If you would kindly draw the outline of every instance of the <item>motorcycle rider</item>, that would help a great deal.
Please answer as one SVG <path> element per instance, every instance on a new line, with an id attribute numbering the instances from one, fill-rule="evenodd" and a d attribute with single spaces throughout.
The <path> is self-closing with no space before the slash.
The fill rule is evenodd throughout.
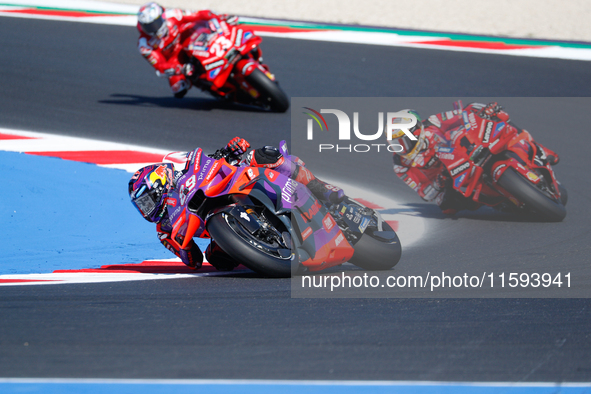
<path id="1" fill-rule="evenodd" d="M 132 203 L 145 219 L 156 224 L 157 233 L 161 243 L 178 257 L 189 267 L 193 269 L 199 269 L 203 261 L 203 256 L 197 244 L 191 239 L 186 248 L 181 247 L 183 239 L 172 239 L 172 224 L 169 219 L 166 207 L 168 195 L 176 186 L 176 182 L 187 170 L 189 164 L 188 157 L 190 153 L 182 152 L 173 152 L 165 156 L 163 163 L 155 164 L 142 168 L 133 175 L 128 185 L 128 190 Z M 250 145 L 247 141 L 239 137 L 235 137 L 225 147 L 208 156 L 218 159 L 223 158 L 231 165 L 269 168 L 279 172 L 307 186 L 314 195 L 320 200 L 331 203 L 340 202 L 344 197 L 343 190 L 318 179 L 304 166 L 304 162 L 295 156 L 284 157 L 276 147 L 266 146 L 251 151 L 243 158 Z M 232 259 L 212 240 L 205 252 L 207 260 L 219 270 L 231 270 L 239 264 Z"/>
<path id="2" fill-rule="evenodd" d="M 393 167 L 395 174 L 414 190 L 426 201 L 435 201 L 444 214 L 452 215 L 463 209 L 475 210 L 482 206 L 471 198 L 465 197 L 453 187 L 452 178 L 443 164 L 436 155 L 436 147 L 450 147 L 465 131 L 464 123 L 461 110 L 448 111 L 432 115 L 424 122 L 415 110 L 404 110 L 407 114 L 415 116 L 417 124 L 409 131 L 416 137 L 416 141 L 408 138 L 402 130 L 393 132 L 391 145 L 401 145 L 403 150 L 393 154 Z M 498 103 L 494 102 L 487 105 L 476 103 L 469 104 L 464 110 L 473 112 L 482 118 L 510 122 L 509 116 Z M 558 164 L 559 159 L 557 154 L 537 143 L 545 153 L 545 159 L 552 165 Z M 531 135 L 526 130 L 521 130 L 523 138 L 533 143 Z"/>
<path id="3" fill-rule="evenodd" d="M 196 12 L 185 11 L 180 9 L 165 9 L 157 3 L 151 2 L 142 6 L 139 10 L 137 27 L 140 33 L 138 44 L 138 49 L 141 55 L 155 68 L 158 75 L 166 75 L 175 98 L 183 98 L 191 86 L 191 81 L 186 77 L 191 75 L 195 72 L 195 67 L 189 63 L 189 59 L 182 49 L 182 43 L 188 35 L 191 35 L 199 22 L 208 21 L 214 18 L 218 18 L 231 25 L 238 23 L 238 17 L 223 15 L 219 16 L 208 10 L 204 10 Z"/>

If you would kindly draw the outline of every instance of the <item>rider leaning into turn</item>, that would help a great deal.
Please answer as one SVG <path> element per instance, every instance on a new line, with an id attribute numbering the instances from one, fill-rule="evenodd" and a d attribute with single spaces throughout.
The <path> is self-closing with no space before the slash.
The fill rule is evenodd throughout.
<path id="1" fill-rule="evenodd" d="M 452 215 L 463 209 L 476 210 L 480 205 L 470 198 L 465 197 L 453 188 L 452 179 L 445 167 L 436 155 L 436 147 L 448 147 L 464 132 L 464 124 L 461 111 L 454 110 L 432 115 L 423 122 L 415 110 L 404 110 L 409 114 L 415 115 L 418 123 L 410 130 L 418 140 L 414 141 L 407 137 L 403 131 L 393 133 L 391 144 L 401 145 L 404 150 L 393 154 L 394 172 L 425 201 L 435 201 L 442 211 L 446 214 Z M 509 122 L 509 115 L 495 102 L 487 105 L 475 103 L 468 105 L 465 109 L 473 112 L 477 115 L 487 119 L 493 117 Z M 543 147 L 549 163 L 553 165 L 558 163 L 558 155 L 547 148 Z M 527 131 L 521 130 L 527 140 L 534 141 Z"/>
<path id="2" fill-rule="evenodd" d="M 187 170 L 189 153 L 183 152 L 174 152 L 169 154 L 164 158 L 165 162 L 148 166 L 137 171 L 132 177 L 128 186 L 128 190 L 132 203 L 144 218 L 150 222 L 156 223 L 158 236 L 162 244 L 176 255 L 188 266 L 193 269 L 201 268 L 203 258 L 202 252 L 192 239 L 185 249 L 181 248 L 182 241 L 171 238 L 172 228 L 166 208 L 168 193 L 176 187 L 176 181 L 183 176 Z M 344 192 L 339 188 L 319 180 L 306 168 L 301 160 L 295 156 L 284 157 L 276 147 L 266 146 L 251 151 L 243 158 L 250 145 L 247 141 L 236 136 L 226 146 L 210 156 L 216 158 L 224 157 L 229 164 L 237 166 L 248 166 L 269 168 L 279 172 L 307 186 L 318 199 L 330 203 L 336 203 L 344 199 Z M 219 270 L 230 270 L 238 265 L 212 240 L 205 252 L 207 260 Z"/>
<path id="3" fill-rule="evenodd" d="M 137 27 L 140 33 L 138 44 L 138 49 L 142 56 L 156 69 L 157 73 L 167 76 L 171 88 L 175 97 L 182 99 L 192 85 L 187 77 L 193 74 L 194 68 L 189 62 L 187 55 L 183 52 L 181 43 L 194 32 L 196 24 L 216 18 L 224 20 L 231 25 L 237 23 L 238 18 L 224 15 L 219 16 L 208 10 L 193 12 L 176 9 L 165 9 L 156 3 L 151 2 L 144 5 L 139 9 Z"/>

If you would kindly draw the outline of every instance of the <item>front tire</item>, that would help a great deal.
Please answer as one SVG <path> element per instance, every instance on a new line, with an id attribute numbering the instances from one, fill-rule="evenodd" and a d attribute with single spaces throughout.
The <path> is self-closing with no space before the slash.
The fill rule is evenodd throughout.
<path id="1" fill-rule="evenodd" d="M 207 229 L 210 235 L 224 251 L 234 259 L 254 271 L 260 274 L 271 277 L 291 277 L 291 266 L 293 254 L 278 243 L 260 239 L 250 233 L 241 225 L 239 221 L 232 216 L 225 213 L 221 213 L 210 218 L 207 223 Z"/>
<path id="2" fill-rule="evenodd" d="M 368 228 L 359 241 L 354 246 L 355 251 L 353 256 L 349 262 L 363 269 L 372 271 L 379 270 L 388 270 L 395 266 L 400 260 L 402 251 L 400 241 L 397 235 L 391 227 L 385 222 L 383 222 L 383 231 L 377 231 L 377 228 L 373 229 Z"/>
<path id="3" fill-rule="evenodd" d="M 253 87 L 255 88 L 260 95 L 259 101 L 260 99 L 264 105 L 268 105 L 273 112 L 286 112 L 290 104 L 288 97 L 281 89 L 278 84 L 267 77 L 262 71 L 257 68 L 255 68 L 251 74 L 245 77 L 246 81 Z"/>
<path id="4" fill-rule="evenodd" d="M 536 213 L 542 220 L 553 222 L 560 222 L 566 217 L 566 209 L 561 201 L 555 201 L 546 195 L 534 185 L 516 172 L 513 168 L 508 168 L 501 176 L 498 181 L 499 185 L 521 202 L 525 204 L 526 209 Z"/>

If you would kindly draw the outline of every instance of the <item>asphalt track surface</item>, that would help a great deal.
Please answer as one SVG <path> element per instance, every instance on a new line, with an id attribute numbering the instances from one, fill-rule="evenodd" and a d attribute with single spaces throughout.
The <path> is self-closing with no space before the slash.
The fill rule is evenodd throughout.
<path id="1" fill-rule="evenodd" d="M 581 299 L 290 299 L 290 281 L 259 278 L 251 273 L 196 281 L 189 279 L 83 285 L 7 287 L 0 288 L 0 377 L 333 379 L 480 381 L 591 381 L 591 301 Z M 255 146 L 289 139 L 290 114 L 271 114 L 220 103 L 193 91 L 183 101 L 172 98 L 165 80 L 158 80 L 136 50 L 136 33 L 133 28 L 4 18 L 0 20 L 0 47 L 4 50 L 0 67 L 0 127 L 49 132 L 173 149 L 215 148 L 236 135 L 243 135 Z M 539 59 L 264 38 L 264 58 L 291 97 L 399 96 L 418 97 L 591 97 L 591 69 L 588 62 Z M 479 259 L 504 269 L 539 264 L 545 268 L 569 261 L 581 266 L 589 263 L 589 197 L 586 146 L 590 140 L 583 117 L 589 113 L 584 101 L 544 99 L 537 102 L 539 112 L 548 113 L 556 105 L 581 117 L 561 119 L 569 126 L 533 124 L 534 136 L 560 153 L 563 159 L 556 172 L 570 192 L 567 220 L 559 224 L 527 222 L 485 211 L 463 214 L 458 219 L 446 219 L 388 172 L 366 177 L 366 182 L 380 192 L 393 193 L 432 218 L 428 242 L 406 251 L 397 269 L 403 272 L 414 264 L 466 268 Z M 533 122 L 536 109 L 517 101 L 511 102 L 523 118 Z M 322 169 L 327 173 L 347 166 L 337 157 L 333 166 Z M 353 175 L 363 175 L 367 168 L 353 168 Z M 426 105 L 421 112 L 442 110 Z"/>

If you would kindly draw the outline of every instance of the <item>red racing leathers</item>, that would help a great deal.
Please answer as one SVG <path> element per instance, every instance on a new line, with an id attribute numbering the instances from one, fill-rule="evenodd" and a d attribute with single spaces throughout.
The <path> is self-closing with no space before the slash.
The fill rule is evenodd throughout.
<path id="1" fill-rule="evenodd" d="M 394 153 L 394 172 L 410 187 L 418 193 L 420 197 L 426 201 L 435 201 L 445 213 L 454 213 L 458 208 L 458 203 L 464 203 L 468 209 L 474 209 L 478 207 L 473 201 L 465 198 L 455 191 L 451 185 L 450 180 L 446 175 L 447 172 L 442 162 L 437 158 L 435 147 L 440 146 L 448 146 L 449 141 L 464 128 L 461 113 L 455 110 L 442 113 L 430 116 L 423 124 L 425 128 L 425 137 L 416 156 L 409 160 Z"/>
<path id="2" fill-rule="evenodd" d="M 217 16 L 208 10 L 203 10 L 195 13 L 191 13 L 178 9 L 167 9 L 164 13 L 164 18 L 168 28 L 168 33 L 162 39 L 144 33 L 138 23 L 137 27 L 140 33 L 138 44 L 138 50 L 146 59 L 159 73 L 167 75 L 170 86 L 175 96 L 180 97 L 191 87 L 191 83 L 182 72 L 183 65 L 187 63 L 189 59 L 182 49 L 182 43 L 187 37 L 191 35 L 196 23 L 209 20 Z"/>

